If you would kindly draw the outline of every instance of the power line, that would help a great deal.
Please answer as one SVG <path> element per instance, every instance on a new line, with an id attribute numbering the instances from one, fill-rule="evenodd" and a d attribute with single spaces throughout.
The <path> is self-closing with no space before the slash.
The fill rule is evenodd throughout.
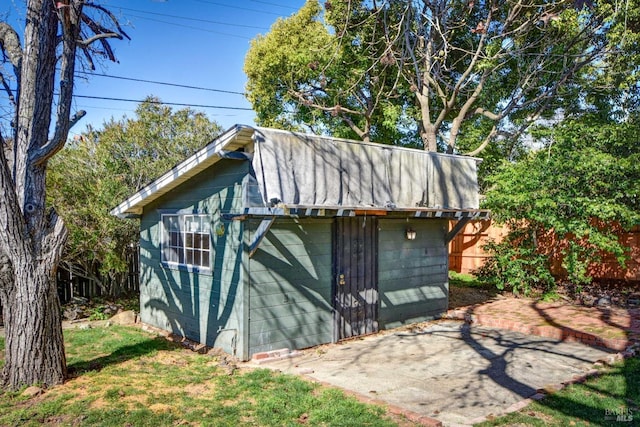
<path id="1" fill-rule="evenodd" d="M 283 8 L 291 10 L 299 10 L 296 8 L 292 7 L 288 5 L 285 5 L 272 2 L 257 0 L 250 0 L 251 2 L 264 4 L 277 7 Z"/>
<path id="2" fill-rule="evenodd" d="M 98 73 L 94 73 L 83 71 L 76 71 L 76 74 L 83 74 L 91 76 L 95 76 L 104 77 L 123 80 L 139 82 L 170 86 L 174 87 L 178 87 L 197 90 L 209 91 L 214 92 L 231 94 L 244 96 L 246 94 L 243 92 L 232 91 L 226 90 L 186 85 L 174 83 L 155 81 L 128 77 L 111 75 Z"/>
<path id="3" fill-rule="evenodd" d="M 141 100 L 137 100 L 121 98 L 109 97 L 94 96 L 84 95 L 78 95 L 74 94 L 73 97 L 76 98 L 93 99 L 113 101 L 132 102 L 139 103 L 148 102 L 148 103 L 164 105 L 181 106 L 198 108 L 202 108 L 223 109 L 231 110 L 254 111 L 250 108 L 208 105 L 197 104 L 177 103 L 173 102 L 157 101 L 151 99 Z"/>
<path id="4" fill-rule="evenodd" d="M 135 15 L 127 15 L 133 17 L 140 19 L 145 20 L 171 25 L 194 30 L 202 31 L 226 36 L 231 37 L 239 38 L 247 40 L 251 40 L 251 38 L 243 36 L 227 33 L 196 27 L 172 22 L 165 21 L 157 19 L 147 17 Z"/>
<path id="5" fill-rule="evenodd" d="M 202 0 L 194 0 L 201 3 L 202 3 L 215 5 L 225 7 L 242 10 L 272 15 L 278 16 L 282 15 L 277 13 L 267 11 L 237 6 L 230 5 L 212 1 Z"/>
<path id="6" fill-rule="evenodd" d="M 210 23 L 219 25 L 223 25 L 227 26 L 249 28 L 254 29 L 265 30 L 269 30 L 267 28 L 256 26 L 216 21 L 196 18 L 180 16 L 140 10 L 123 7 L 118 7 L 119 9 L 129 11 L 147 14 L 159 16 L 168 17 L 186 20 L 198 22 Z"/>

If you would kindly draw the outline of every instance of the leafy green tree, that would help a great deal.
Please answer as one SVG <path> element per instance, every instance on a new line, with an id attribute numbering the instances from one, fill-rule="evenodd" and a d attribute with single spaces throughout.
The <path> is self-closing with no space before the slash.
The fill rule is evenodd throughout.
<path id="1" fill-rule="evenodd" d="M 377 1 L 330 0 L 324 3 L 324 15 L 316 1 L 310 0 L 298 14 L 277 23 L 268 34 L 255 39 L 244 63 L 249 80 L 247 91 L 262 124 L 289 127 L 309 125 L 317 131 L 343 135 L 345 125 L 360 138 L 379 140 L 377 133 L 403 141 L 420 141 L 426 150 L 437 151 L 438 145 L 449 152 L 479 153 L 492 143 L 508 156 L 519 152 L 520 138 L 528 128 L 542 118 L 553 117 L 558 110 L 595 105 L 600 98 L 587 96 L 595 81 L 607 87 L 619 83 L 637 68 L 636 62 L 626 63 L 619 59 L 621 51 L 629 51 L 637 46 L 637 2 L 593 2 L 528 0 L 420 1 L 391 0 Z"/>
<path id="2" fill-rule="evenodd" d="M 71 143 L 51 161 L 48 177 L 49 202 L 65 216 L 69 235 L 62 260 L 66 267 L 78 275 L 91 278 L 101 285 L 103 293 L 111 295 L 117 294 L 126 277 L 127 267 L 126 259 L 127 251 L 138 241 L 138 223 L 132 220 L 124 221 L 109 215 L 110 209 L 152 180 L 214 139 L 221 131 L 219 125 L 208 120 L 204 114 L 188 109 L 174 111 L 155 98 L 149 98 L 137 107 L 134 118 L 125 118 L 106 122 L 102 130 L 89 129 Z"/>
<path id="3" fill-rule="evenodd" d="M 397 84 L 398 78 L 393 58 L 387 53 L 382 19 L 370 19 L 369 10 L 354 2 L 353 8 L 341 3 L 327 9 L 323 15 L 317 0 L 310 0 L 291 18 L 277 20 L 270 32 L 253 40 L 245 60 L 245 71 L 248 77 L 247 89 L 248 97 L 257 113 L 257 122 L 261 125 L 281 128 L 310 130 L 317 133 L 329 133 L 335 136 L 415 145 L 417 141 L 408 130 L 410 123 L 409 112 L 411 93 Z M 389 60 L 373 62 L 369 58 L 385 56 Z M 348 25 L 345 16 L 358 24 Z"/>
<path id="4" fill-rule="evenodd" d="M 507 225 L 510 233 L 502 243 L 489 245 L 494 255 L 481 272 L 484 277 L 494 281 L 499 287 L 510 286 L 525 292 L 532 288 L 551 289 L 555 282 L 551 274 L 550 258 L 562 259 L 567 280 L 576 284 L 587 283 L 591 280 L 587 268 L 590 263 L 599 261 L 602 253 L 613 254 L 623 266 L 629 250 L 617 239 L 617 233 L 640 223 L 640 147 L 636 141 L 640 130 L 640 118 L 637 114 L 622 122 L 610 121 L 603 123 L 597 115 L 584 116 L 577 120 L 567 120 L 559 125 L 538 130 L 535 134 L 546 143 L 544 148 L 530 154 L 518 162 L 504 162 L 495 174 L 487 178 L 491 187 L 486 196 L 484 207 L 491 209 L 495 220 Z M 552 233 L 561 241 L 567 241 L 567 245 L 549 244 L 548 233 Z"/>

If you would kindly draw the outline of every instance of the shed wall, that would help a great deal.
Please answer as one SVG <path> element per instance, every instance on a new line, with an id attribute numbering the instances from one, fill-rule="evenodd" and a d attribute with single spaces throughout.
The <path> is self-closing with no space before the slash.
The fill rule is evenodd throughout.
<path id="1" fill-rule="evenodd" d="M 332 341 L 333 326 L 331 297 L 332 293 L 332 219 L 277 219 L 263 239 L 254 255 L 249 261 L 249 305 L 250 309 L 249 334 L 249 355 L 259 352 L 285 348 L 299 349 Z M 248 220 L 248 226 L 252 235 L 259 224 L 259 220 Z"/>
<path id="2" fill-rule="evenodd" d="M 243 223 L 238 221 L 222 222 L 221 214 L 242 207 L 242 180 L 248 172 L 249 163 L 223 159 L 213 168 L 206 170 L 145 208 L 141 222 L 140 251 L 140 312 L 142 322 L 158 327 L 207 345 L 219 347 L 231 354 L 242 356 L 243 342 L 241 331 L 243 315 L 243 268 L 244 246 L 242 241 Z M 172 213 L 177 211 L 183 213 L 209 213 L 211 228 L 211 269 L 192 272 L 182 267 L 164 265 L 161 261 L 160 247 L 162 232 L 160 222 L 162 213 Z M 219 224 L 224 224 L 224 233 L 218 235 L 215 231 Z"/>
<path id="3" fill-rule="evenodd" d="M 445 312 L 448 306 L 448 249 L 444 241 L 448 224 L 447 220 L 412 220 L 408 222 L 404 219 L 380 219 L 379 224 L 379 256 L 378 267 L 380 307 L 379 315 L 380 329 L 387 329 L 409 323 L 431 319 Z M 406 239 L 405 230 L 410 227 L 416 231 L 416 239 L 412 241 Z"/>

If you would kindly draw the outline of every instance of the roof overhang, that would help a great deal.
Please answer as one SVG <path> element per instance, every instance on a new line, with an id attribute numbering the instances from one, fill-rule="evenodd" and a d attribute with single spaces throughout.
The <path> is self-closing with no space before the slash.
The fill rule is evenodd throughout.
<path id="1" fill-rule="evenodd" d="M 223 158 L 229 158 L 227 152 L 244 148 L 253 142 L 252 138 L 255 130 L 252 126 L 236 125 L 225 132 L 215 140 L 162 175 L 111 210 L 110 214 L 123 218 L 135 217 L 141 215 L 145 206 L 162 196 Z"/>
<path id="2" fill-rule="evenodd" d="M 418 218 L 438 218 L 454 220 L 461 220 L 465 218 L 476 220 L 490 219 L 490 210 L 482 209 L 448 209 L 426 208 L 419 207 L 413 208 L 364 207 L 360 206 L 349 207 L 333 206 L 308 206 L 280 204 L 274 207 L 247 207 L 242 212 L 225 214 L 222 216 L 228 220 L 240 220 L 250 217 L 338 217 L 368 215 L 373 216 L 390 216 L 407 218 L 411 217 Z"/>

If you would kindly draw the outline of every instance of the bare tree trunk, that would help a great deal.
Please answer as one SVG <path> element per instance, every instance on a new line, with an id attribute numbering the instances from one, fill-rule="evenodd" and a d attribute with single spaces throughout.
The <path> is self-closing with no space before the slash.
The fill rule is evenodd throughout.
<path id="1" fill-rule="evenodd" d="M 25 385 L 40 384 L 47 386 L 62 383 L 66 377 L 66 361 L 62 333 L 60 307 L 55 280 L 56 267 L 61 255 L 66 235 L 65 226 L 53 211 L 42 215 L 34 215 L 35 221 L 28 221 L 29 213 L 36 214 L 36 210 L 23 214 L 18 201 L 18 195 L 12 187 L 11 172 L 8 167 L 4 153 L 0 151 L 0 187 L 4 196 L 0 208 L 0 226 L 3 230 L 0 248 L 0 299 L 2 303 L 5 328 L 5 362 L 0 380 L 3 386 L 15 390 Z M 44 182 L 44 176 L 38 175 L 38 171 L 44 172 L 44 168 L 33 168 L 31 182 Z M 33 223 L 38 225 L 35 229 Z"/>
<path id="2" fill-rule="evenodd" d="M 99 42 L 101 55 L 116 60 L 106 38 L 121 38 L 123 34 L 115 16 L 101 5 L 83 0 L 27 0 L 23 47 L 16 31 L 6 23 L 0 22 L 0 52 L 11 61 L 18 86 L 14 93 L 6 84 L 2 86 L 9 96 L 15 110 L 11 151 L 0 134 L 0 206 L 0 296 L 6 328 L 5 362 L 0 383 L 13 390 L 25 385 L 39 384 L 47 386 L 62 383 L 66 377 L 66 363 L 62 332 L 60 308 L 55 279 L 67 234 L 64 224 L 54 211 L 46 207 L 46 170 L 48 160 L 64 147 L 70 127 L 85 114 L 81 111 L 71 116 L 74 75 L 77 49 L 81 49 L 92 65 L 90 43 Z M 99 12 L 119 30 L 111 31 L 82 12 L 84 7 Z M 53 123 L 53 136 L 48 138 Z M 86 31 L 79 28 L 84 22 Z"/>
<path id="3" fill-rule="evenodd" d="M 435 126 L 427 119 L 423 119 L 422 125 L 422 129 L 420 133 L 424 146 L 425 151 L 433 152 L 437 152 L 437 139 L 436 134 L 437 130 Z"/>
<path id="4" fill-rule="evenodd" d="M 70 119 L 63 99 L 71 96 L 70 88 L 61 87 L 59 113 L 54 139 L 48 140 L 54 93 L 58 21 L 58 15 L 53 3 L 45 0 L 29 1 L 25 34 L 25 48 L 15 73 L 20 76 L 19 99 L 17 103 L 17 120 L 14 141 L 14 161 L 10 170 L 4 150 L 0 153 L 0 188 L 4 197 L 0 202 L 0 251 L 2 255 L 0 270 L 13 271 L 13 277 L 6 277 L 1 281 L 5 326 L 5 362 L 0 381 L 5 387 L 14 390 L 26 385 L 39 384 L 46 386 L 62 383 L 66 378 L 66 362 L 62 332 L 60 306 L 55 283 L 55 274 L 67 234 L 63 223 L 53 210 L 46 209 L 46 166 L 48 158 L 61 148 L 65 141 Z M 75 55 L 70 56 L 63 50 L 61 73 L 63 80 L 74 66 Z M 65 40 L 70 36 L 64 31 Z"/>
<path id="5" fill-rule="evenodd" d="M 62 383 L 67 375 L 61 324 L 60 306 L 55 281 L 44 269 L 51 269 L 52 260 L 38 264 L 16 265 L 15 283 L 23 285 L 13 286 L 12 290 L 4 295 L 4 313 L 6 333 L 5 354 L 5 363 L 2 377 L 4 386 L 14 390 L 24 385 L 41 384 L 48 386 Z"/>

